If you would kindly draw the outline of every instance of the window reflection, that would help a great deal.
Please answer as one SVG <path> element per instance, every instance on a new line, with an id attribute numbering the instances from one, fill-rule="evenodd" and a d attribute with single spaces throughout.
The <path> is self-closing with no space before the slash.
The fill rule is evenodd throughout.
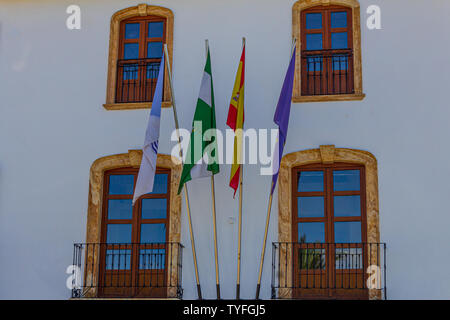
<path id="1" fill-rule="evenodd" d="M 298 241 L 302 243 L 311 243 L 317 242 L 321 243 L 325 242 L 325 234 L 324 223 L 320 222 L 305 222 L 303 223 L 298 223 Z"/>
<path id="2" fill-rule="evenodd" d="M 361 243 L 361 222 L 357 221 L 358 222 L 335 222 L 334 226 L 335 238 L 336 243 Z"/>
<path id="3" fill-rule="evenodd" d="M 301 192 L 322 192 L 324 189 L 324 175 L 323 171 L 301 171 L 303 172 L 299 172 L 298 177 L 299 175 L 298 182 L 298 191 Z"/>
<path id="4" fill-rule="evenodd" d="M 360 170 L 334 170 L 333 173 L 333 179 L 334 191 L 360 191 Z"/>

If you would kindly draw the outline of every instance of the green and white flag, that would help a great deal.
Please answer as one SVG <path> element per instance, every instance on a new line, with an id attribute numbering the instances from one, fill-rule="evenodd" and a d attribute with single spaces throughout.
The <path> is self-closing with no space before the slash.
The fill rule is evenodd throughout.
<path id="1" fill-rule="evenodd" d="M 193 127 L 190 138 L 189 147 L 187 151 L 179 186 L 178 193 L 180 193 L 185 183 L 193 179 L 210 176 L 219 173 L 219 168 L 217 150 L 216 128 L 215 105 L 214 101 L 213 84 L 211 66 L 210 52 L 208 46 L 207 53 L 207 58 L 196 108 L 193 121 Z"/>

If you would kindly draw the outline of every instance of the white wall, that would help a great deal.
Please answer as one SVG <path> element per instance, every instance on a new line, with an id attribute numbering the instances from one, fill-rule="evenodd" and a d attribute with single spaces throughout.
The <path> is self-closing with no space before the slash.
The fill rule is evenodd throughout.
<path id="1" fill-rule="evenodd" d="M 115 11 L 137 4 L 141 1 L 90 1 L 84 0 L 0 1 L 0 298 L 65 299 L 71 294 L 65 286 L 65 269 L 71 263 L 73 242 L 84 242 L 90 165 L 97 158 L 141 147 L 149 110 L 109 111 L 104 110 L 110 18 Z M 337 102 L 293 104 L 286 153 L 315 147 L 324 144 L 367 150 L 377 156 L 379 167 L 381 238 L 388 246 L 388 297 L 397 299 L 450 298 L 450 278 L 447 271 L 449 265 L 450 219 L 447 202 L 450 174 L 448 140 L 449 133 L 448 86 L 450 82 L 450 43 L 448 38 L 450 2 L 442 0 L 361 0 L 362 34 L 363 84 L 367 96 L 362 102 Z M 272 117 L 288 61 L 291 42 L 291 8 L 294 0 L 189 0 L 150 1 L 172 9 L 175 15 L 174 46 L 174 72 L 176 96 L 182 126 L 190 128 L 204 63 L 204 39 L 209 38 L 211 47 L 218 127 L 224 130 L 228 105 L 241 48 L 241 36 L 247 36 L 246 128 L 273 128 Z M 259 176 L 259 167 L 247 165 L 245 169 L 243 234 L 242 297 L 253 299 L 255 288 L 270 177 Z M 228 186 L 229 166 L 222 166 L 216 182 L 222 288 L 224 298 L 234 298 L 236 270 L 237 224 L 228 224 L 228 217 L 237 217 L 237 200 L 232 202 L 232 191 Z M 208 180 L 202 180 L 191 183 L 191 200 L 204 297 L 215 298 L 215 288 L 210 205 Z M 183 206 L 182 242 L 186 247 L 183 264 L 183 285 L 186 298 L 196 298 L 188 229 Z M 270 298 L 270 243 L 277 240 L 277 201 L 275 197 L 262 290 L 263 298 Z M 77 3 L 82 8 L 82 30 L 68 31 L 65 26 L 66 6 Z M 161 152 L 169 153 L 173 145 L 169 140 L 173 125 L 171 108 L 162 113 Z M 382 30 L 369 31 L 365 25 L 366 7 L 375 3 L 382 8 Z"/>

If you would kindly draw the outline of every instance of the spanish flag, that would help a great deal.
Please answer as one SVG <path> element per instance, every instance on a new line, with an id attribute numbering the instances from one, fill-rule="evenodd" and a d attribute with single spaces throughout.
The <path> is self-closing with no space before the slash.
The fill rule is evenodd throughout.
<path id="1" fill-rule="evenodd" d="M 239 186 L 240 180 L 240 175 L 242 160 L 242 132 L 244 120 L 244 100 L 245 66 L 245 43 L 244 43 L 241 57 L 237 73 L 229 109 L 227 120 L 227 125 L 235 131 L 233 163 L 231 170 L 230 183 L 230 187 L 234 189 L 235 195 Z"/>

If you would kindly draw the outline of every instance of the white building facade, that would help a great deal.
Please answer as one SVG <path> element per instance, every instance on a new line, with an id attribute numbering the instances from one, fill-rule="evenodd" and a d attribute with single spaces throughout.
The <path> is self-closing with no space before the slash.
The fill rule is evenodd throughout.
<path id="1" fill-rule="evenodd" d="M 171 161 L 170 154 L 176 143 L 170 139 L 175 128 L 168 81 L 166 76 L 159 145 L 158 173 L 161 192 L 146 197 L 133 212 L 127 204 L 139 166 L 153 88 L 152 71 L 166 42 L 172 62 L 174 91 L 180 126 L 190 131 L 205 61 L 205 39 L 209 39 L 215 95 L 217 128 L 225 131 L 228 109 L 240 55 L 242 37 L 246 37 L 245 128 L 274 129 L 273 117 L 290 57 L 292 38 L 297 38 L 297 62 L 288 136 L 274 197 L 261 288 L 261 299 L 285 298 L 440 299 L 450 299 L 450 280 L 446 268 L 450 264 L 447 197 L 450 172 L 446 142 L 450 133 L 448 99 L 450 44 L 447 39 L 449 2 L 442 0 L 277 0 L 197 0 L 125 1 L 73 0 L 0 1 L 0 299 L 69 299 L 73 293 L 66 285 L 76 255 L 81 268 L 81 287 L 74 297 L 160 297 L 197 299 L 197 290 L 185 198 L 176 194 L 181 165 Z M 253 300 L 255 295 L 271 178 L 260 174 L 260 163 L 243 165 L 243 205 L 240 297 Z M 234 299 L 236 292 L 239 202 L 229 185 L 230 165 L 223 164 L 215 181 L 221 298 Z M 204 298 L 216 299 L 211 188 L 208 178 L 188 182 L 193 231 L 195 236 L 199 278 Z M 84 244 L 74 252 L 74 243 Z M 371 280 L 379 271 L 380 279 Z M 177 243 L 184 245 L 182 254 Z"/>

